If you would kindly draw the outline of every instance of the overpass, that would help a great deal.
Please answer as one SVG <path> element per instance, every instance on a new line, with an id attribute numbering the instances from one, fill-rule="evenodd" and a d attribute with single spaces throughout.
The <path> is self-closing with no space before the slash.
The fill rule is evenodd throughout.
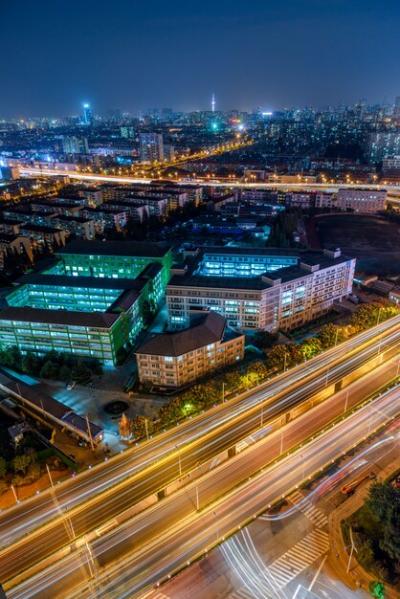
<path id="1" fill-rule="evenodd" d="M 75 536 L 79 537 L 99 528 L 125 510 L 142 511 L 159 500 L 174 493 L 188 474 L 197 471 L 198 475 L 222 462 L 230 463 L 243 439 L 247 439 L 262 427 L 271 432 L 277 431 L 344 388 L 364 374 L 377 367 L 390 357 L 398 354 L 400 339 L 400 315 L 373 328 L 303 364 L 277 376 L 258 388 L 222 404 L 130 451 L 58 487 L 54 492 L 45 493 L 0 515 L 2 549 L 0 553 L 0 580 L 7 580 L 71 543 L 70 528 L 64 525 L 67 516 Z"/>
<path id="2" fill-rule="evenodd" d="M 206 180 L 200 178 L 180 179 L 170 178 L 170 182 L 184 185 L 191 184 L 205 186 L 235 188 L 273 189 L 315 191 L 321 190 L 332 191 L 336 191 L 340 188 L 356 188 L 365 189 L 386 190 L 390 193 L 394 194 L 397 192 L 400 196 L 400 185 L 388 184 L 381 183 L 377 184 L 334 183 L 276 183 L 272 182 L 264 183 L 244 182 L 218 179 Z M 122 175 L 106 175 L 48 168 L 37 168 L 24 165 L 20 165 L 20 174 L 26 176 L 67 176 L 74 180 L 124 184 L 149 184 L 157 179 L 152 178 L 124 176 Z"/>

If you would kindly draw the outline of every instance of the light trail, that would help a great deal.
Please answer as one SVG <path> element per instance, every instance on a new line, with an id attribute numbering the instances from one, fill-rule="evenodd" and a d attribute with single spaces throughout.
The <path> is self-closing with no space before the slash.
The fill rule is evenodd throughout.
<path id="1" fill-rule="evenodd" d="M 301 500 L 285 511 L 278 514 L 263 514 L 263 520 L 270 521 L 277 521 L 285 519 L 300 511 L 302 507 L 306 505 L 308 501 L 318 495 L 320 490 L 326 486 L 329 481 L 329 478 L 322 482 Z M 335 473 L 331 476 L 332 480 L 340 474 L 345 474 L 349 475 L 357 469 L 355 469 L 349 472 L 349 467 L 350 467 L 360 461 L 360 459 L 366 456 L 385 445 L 398 439 L 400 439 L 400 434 L 396 435 L 397 436 L 392 435 L 385 438 L 367 448 L 352 459 Z M 360 469 L 365 464 L 360 464 Z"/>
<path id="2" fill-rule="evenodd" d="M 94 467 L 86 476 L 76 477 L 73 482 L 74 493 L 72 495 L 70 485 L 66 487 L 64 493 L 62 484 L 55 492 L 59 504 L 55 507 L 51 498 L 43 510 L 38 513 L 36 507 L 38 499 L 26 502 L 23 506 L 23 519 L 19 516 L 21 509 L 8 510 L 1 542 L 3 546 L 12 543 L 21 535 L 47 521 L 58 514 L 60 509 L 69 512 L 76 506 L 113 486 L 153 465 L 159 460 L 163 460 L 167 454 L 176 457 L 176 444 L 188 446 L 199 441 L 206 436 L 232 422 L 248 411 L 272 400 L 288 386 L 303 382 L 303 391 L 309 391 L 310 385 L 304 382 L 309 375 L 329 366 L 331 360 L 346 356 L 349 369 L 357 360 L 349 357 L 351 352 L 359 349 L 362 344 L 391 329 L 395 329 L 400 323 L 400 316 L 383 323 L 375 329 L 371 329 L 304 364 L 300 365 L 260 386 L 262 390 L 246 392 L 238 399 L 223 404 L 163 435 L 159 435 L 153 442 L 138 449 L 136 455 L 145 454 L 135 463 L 135 454 L 128 450 L 125 460 L 113 459 L 108 461 L 106 466 Z M 273 408 L 283 409 L 293 401 L 293 396 L 282 400 L 265 410 L 266 419 Z M 395 332 L 387 336 L 386 343 L 400 338 L 400 332 Z M 364 356 L 373 355 L 376 350 L 373 346 L 364 350 Z M 329 382 L 339 367 L 335 367 L 329 370 Z M 259 416 L 255 415 L 250 419 L 250 424 L 256 424 Z M 223 440 L 229 433 L 223 431 L 218 437 Z M 246 425 L 237 425 L 238 431 Z M 175 436 L 175 443 L 170 437 Z M 101 479 L 96 483 L 96 477 Z"/>
<path id="3" fill-rule="evenodd" d="M 378 184 L 374 183 L 368 184 L 344 183 L 317 183 L 297 182 L 283 183 L 275 182 L 261 183 L 263 182 L 256 183 L 236 181 L 222 181 L 218 179 L 206 180 L 193 178 L 184 180 L 171 178 L 168 182 L 184 185 L 192 184 L 202 186 L 223 187 L 232 188 L 277 189 L 302 189 L 306 190 L 321 189 L 336 191 L 340 188 L 357 189 L 365 189 L 384 190 L 396 192 L 400 192 L 400 185 L 386 184 L 382 183 Z M 67 176 L 72 179 L 83 180 L 88 180 L 100 182 L 111 182 L 125 184 L 143 184 L 148 185 L 157 180 L 157 178 L 141 178 L 128 176 L 106 175 L 51 169 L 43 169 L 28 167 L 21 165 L 20 170 L 21 174 L 29 176 Z M 165 181 L 165 177 L 159 180 Z"/>
<path id="4" fill-rule="evenodd" d="M 372 416 L 368 406 L 364 406 L 345 420 L 312 441 L 308 445 L 273 465 L 237 489 L 230 492 L 200 513 L 191 506 L 191 514 L 177 523 L 168 524 L 168 514 L 181 510 L 182 502 L 188 502 L 188 488 L 169 497 L 156 507 L 105 538 L 94 541 L 91 546 L 94 557 L 98 562 L 106 548 L 118 541 L 123 547 L 129 547 L 127 556 L 98 571 L 96 582 L 101 595 L 115 597 L 133 597 L 192 559 L 201 552 L 213 545 L 223 535 L 229 535 L 239 524 L 247 521 L 254 514 L 264 512 L 266 505 L 292 489 L 301 481 L 353 446 L 355 442 L 364 438 L 365 425 Z M 68 588 L 68 576 L 76 585 L 79 566 L 74 555 L 69 555 L 60 563 L 53 566 L 8 592 L 9 599 L 49 596 L 54 580 L 61 581 L 63 588 Z M 387 418 L 397 415 L 400 409 L 400 388 L 396 387 L 374 401 L 381 411 L 372 413 L 374 430 Z M 222 475 L 228 469 L 238 469 L 245 454 L 241 454 L 194 484 L 207 487 L 220 483 Z M 143 522 L 148 528 L 150 535 L 144 546 L 138 546 L 133 537 Z M 68 591 L 68 599 L 87 598 L 86 583 L 72 592 Z M 167 525 L 167 531 L 159 536 L 153 534 L 154 522 L 161 520 Z M 246 459 L 251 460 L 254 452 L 263 452 L 264 440 L 258 446 L 249 451 Z M 307 455 L 306 469 L 302 469 L 304 451 Z M 51 596 L 60 597 L 67 596 L 61 593 Z"/>

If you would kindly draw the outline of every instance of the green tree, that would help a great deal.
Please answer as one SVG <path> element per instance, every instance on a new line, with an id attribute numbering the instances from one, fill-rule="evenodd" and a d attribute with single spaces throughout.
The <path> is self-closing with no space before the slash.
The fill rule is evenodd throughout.
<path id="1" fill-rule="evenodd" d="M 267 352 L 267 364 L 273 368 L 280 370 L 291 367 L 297 364 L 302 360 L 302 356 L 297 347 L 297 346 L 290 344 L 280 344 L 275 346 Z"/>
<path id="2" fill-rule="evenodd" d="M 25 473 L 27 469 L 31 462 L 31 458 L 29 455 L 25 454 L 19 454 L 21 455 L 16 455 L 13 459 L 13 468 L 16 473 L 19 472 Z"/>
<path id="3" fill-rule="evenodd" d="M 299 351 L 303 357 L 303 359 L 308 360 L 314 357 L 322 351 L 322 345 L 320 340 L 316 337 L 312 337 L 306 340 L 299 346 Z"/>
<path id="4" fill-rule="evenodd" d="M 21 366 L 22 371 L 28 374 L 37 375 L 40 371 L 42 364 L 42 360 L 32 352 L 28 352 L 22 359 Z"/>
<path id="5" fill-rule="evenodd" d="M 61 380 L 66 382 L 70 380 L 71 378 L 71 371 L 70 367 L 64 364 L 64 365 L 61 366 L 59 372 L 59 377 Z"/>
<path id="6" fill-rule="evenodd" d="M 383 552 L 387 554 L 393 561 L 400 562 L 400 490 L 395 488 L 390 483 L 376 483 L 370 489 L 368 498 L 366 502 L 366 506 L 379 521 L 381 532 L 379 544 Z"/>
<path id="7" fill-rule="evenodd" d="M 345 336 L 343 328 L 339 326 L 332 323 L 327 324 L 322 326 L 317 335 L 323 349 L 327 349 L 334 346 L 336 342 L 339 343 L 345 339 Z"/>
<path id="8" fill-rule="evenodd" d="M 58 364 L 50 360 L 47 360 L 43 365 L 40 371 L 40 377 L 43 378 L 54 379 L 58 378 L 59 373 L 60 369 Z"/>

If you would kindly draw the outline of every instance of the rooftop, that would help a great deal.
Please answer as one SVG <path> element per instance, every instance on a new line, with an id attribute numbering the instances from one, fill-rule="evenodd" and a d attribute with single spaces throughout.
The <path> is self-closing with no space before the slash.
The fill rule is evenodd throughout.
<path id="1" fill-rule="evenodd" d="M 22 307 L 6 307 L 0 311 L 0 321 L 15 321 L 65 325 L 100 328 L 110 328 L 116 321 L 120 315 L 108 312 L 87 312 L 63 310 L 51 310 L 38 308 Z"/>
<path id="2" fill-rule="evenodd" d="M 96 241 L 74 240 L 65 247 L 56 251 L 56 255 L 63 255 L 73 254 L 88 255 L 127 256 L 138 257 L 163 257 L 171 248 L 169 244 L 163 243 L 138 242 L 124 241 Z"/>
<path id="3" fill-rule="evenodd" d="M 194 324 L 188 328 L 179 331 L 157 334 L 147 340 L 137 349 L 136 353 L 143 354 L 167 356 L 176 357 L 205 346 L 222 340 L 224 335 L 225 327 L 225 318 L 214 312 L 206 312 L 198 315 Z"/>

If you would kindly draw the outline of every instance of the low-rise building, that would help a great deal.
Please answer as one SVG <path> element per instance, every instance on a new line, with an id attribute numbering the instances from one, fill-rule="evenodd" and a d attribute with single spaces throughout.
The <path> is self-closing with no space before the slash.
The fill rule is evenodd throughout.
<path id="1" fill-rule="evenodd" d="M 358 189 L 340 188 L 337 194 L 336 206 L 339 210 L 346 211 L 353 211 L 357 213 L 362 213 L 366 214 L 371 213 L 376 213 L 385 209 L 386 196 L 387 194 L 386 190 L 364 189 Z"/>
<path id="2" fill-rule="evenodd" d="M 216 370 L 242 359 L 244 355 L 245 337 L 227 329 L 225 318 L 214 312 L 203 312 L 193 316 L 191 325 L 184 330 L 155 335 L 143 343 L 136 351 L 139 378 L 140 382 L 156 387 L 177 388 L 184 386 Z"/>

